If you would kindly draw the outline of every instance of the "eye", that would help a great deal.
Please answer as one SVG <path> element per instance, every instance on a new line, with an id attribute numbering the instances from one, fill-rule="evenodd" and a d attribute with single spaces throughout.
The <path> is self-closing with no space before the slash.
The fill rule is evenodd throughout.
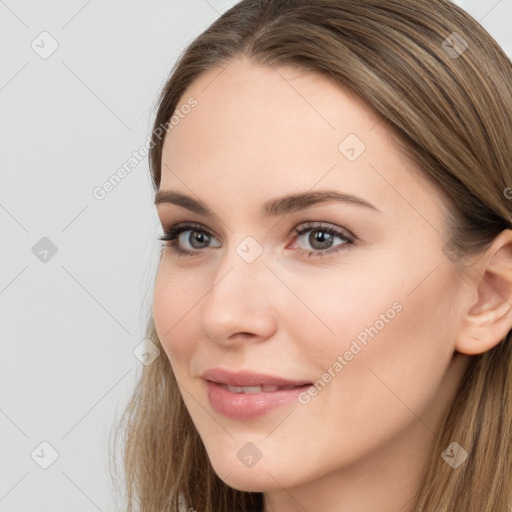
<path id="1" fill-rule="evenodd" d="M 310 249 L 299 249 L 299 252 L 308 252 L 309 257 L 317 257 L 347 249 L 354 245 L 355 237 L 347 231 L 342 231 L 336 228 L 319 223 L 307 223 L 293 230 L 296 235 L 294 243 L 300 240 L 306 233 L 310 233 L 308 237 L 304 237 L 310 246 Z M 211 248 L 210 241 L 217 239 L 209 231 L 199 224 L 191 223 L 182 223 L 166 229 L 163 236 L 158 238 L 165 242 L 164 246 L 169 247 L 179 256 L 198 256 L 205 253 L 205 249 Z M 341 240 L 341 243 L 333 246 L 335 239 Z M 221 242 L 214 247 L 222 247 Z"/>
<path id="2" fill-rule="evenodd" d="M 165 230 L 163 237 L 162 235 L 159 239 L 165 242 L 164 246 L 171 247 L 174 252 L 178 254 L 178 256 L 182 255 L 193 256 L 198 255 L 202 252 L 201 249 L 208 248 L 208 244 L 214 236 L 208 231 L 204 229 L 201 225 L 193 223 L 182 223 Z M 183 249 L 183 246 L 187 247 L 187 243 L 192 247 Z M 220 243 L 217 247 L 221 247 Z"/>
<path id="3" fill-rule="evenodd" d="M 354 243 L 355 237 L 347 232 L 344 232 L 330 226 L 326 226 L 321 223 L 307 223 L 299 228 L 295 228 L 294 231 L 297 235 L 295 242 L 302 238 L 315 250 L 309 251 L 308 256 L 316 256 L 321 257 L 326 254 L 337 252 L 341 250 L 349 249 Z M 341 239 L 342 243 L 333 246 L 335 238 Z M 303 236 L 309 233 L 307 237 Z"/>

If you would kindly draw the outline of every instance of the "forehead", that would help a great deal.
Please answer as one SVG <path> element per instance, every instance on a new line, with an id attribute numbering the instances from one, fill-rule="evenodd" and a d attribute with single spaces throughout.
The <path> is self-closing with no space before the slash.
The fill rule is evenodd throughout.
<path id="1" fill-rule="evenodd" d="M 402 151 L 395 133 L 379 114 L 348 89 L 340 86 L 322 75 L 288 66 L 273 67 L 257 65 L 244 58 L 209 71 L 192 83 L 183 95 L 177 107 L 179 121 L 167 134 L 163 148 L 161 189 L 176 189 L 188 194 L 187 188 L 198 194 L 225 193 L 241 205 L 251 204 L 253 197 L 260 204 L 265 197 L 319 188 L 335 188 L 343 192 L 361 195 L 375 204 L 397 208 L 416 203 L 428 210 L 439 206 L 439 196 L 430 183 L 422 178 L 418 168 Z M 180 110 L 192 97 L 198 102 L 194 108 Z"/>

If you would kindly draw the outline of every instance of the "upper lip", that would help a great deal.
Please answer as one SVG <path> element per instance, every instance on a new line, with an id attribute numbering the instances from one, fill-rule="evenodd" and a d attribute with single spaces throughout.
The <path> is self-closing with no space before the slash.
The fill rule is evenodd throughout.
<path id="1" fill-rule="evenodd" d="M 211 368 L 202 373 L 202 377 L 206 380 L 222 384 L 233 386 L 253 386 L 264 385 L 287 386 L 291 385 L 296 386 L 311 384 L 311 382 L 306 380 L 296 380 L 288 379 L 277 376 L 257 373 L 249 371 L 244 371 L 234 372 L 220 368 Z"/>

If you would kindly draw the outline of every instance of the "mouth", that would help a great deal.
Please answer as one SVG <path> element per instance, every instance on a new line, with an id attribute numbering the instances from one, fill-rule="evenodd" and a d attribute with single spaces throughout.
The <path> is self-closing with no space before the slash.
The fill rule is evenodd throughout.
<path id="1" fill-rule="evenodd" d="M 273 393 L 279 391 L 290 390 L 300 388 L 305 388 L 310 386 L 310 383 L 302 385 L 290 385 L 280 386 L 267 384 L 263 385 L 249 386 L 236 386 L 213 382 L 214 381 L 208 381 L 220 386 L 225 389 L 232 393 L 241 394 L 250 394 Z"/>
<path id="2" fill-rule="evenodd" d="M 286 379 L 282 377 L 245 371 L 236 373 L 218 368 L 208 370 L 201 375 L 206 387 L 205 392 L 211 406 L 217 413 L 234 420 L 251 420 L 265 415 L 282 406 L 299 403 L 297 399 L 299 395 L 313 385 L 313 382 Z"/>
<path id="3" fill-rule="evenodd" d="M 291 388 L 312 384 L 312 382 L 304 380 L 296 380 L 268 374 L 258 373 L 250 371 L 242 371 L 234 372 L 220 368 L 212 368 L 205 371 L 201 376 L 205 380 L 218 384 L 229 386 L 233 388 L 233 392 L 245 392 L 249 393 L 264 392 L 274 392 L 280 389 L 293 389 Z M 243 391 L 235 391 L 235 388 L 241 388 Z"/>

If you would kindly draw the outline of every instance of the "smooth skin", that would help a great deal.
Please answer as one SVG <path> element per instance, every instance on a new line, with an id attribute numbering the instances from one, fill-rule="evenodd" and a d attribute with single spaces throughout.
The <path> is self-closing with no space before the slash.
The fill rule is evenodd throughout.
<path id="1" fill-rule="evenodd" d="M 355 96 L 320 75 L 286 66 L 263 67 L 243 58 L 207 72 L 186 90 L 178 107 L 194 96 L 198 103 L 165 137 L 160 190 L 180 192 L 204 203 L 214 214 L 208 217 L 168 202 L 156 206 L 164 230 L 187 220 L 203 227 L 182 232 L 178 239 L 181 250 L 197 251 L 195 256 L 177 255 L 172 245 L 164 247 L 155 283 L 153 313 L 157 332 L 177 378 L 185 404 L 204 443 L 215 472 L 234 489 L 265 492 L 265 512 L 315 511 L 410 512 L 442 420 L 448 411 L 471 355 L 486 351 L 498 344 L 512 326 L 512 232 L 506 229 L 464 275 L 442 249 L 445 243 L 446 198 L 420 175 L 383 119 Z M 220 415 L 210 406 L 201 373 L 211 367 L 259 372 L 315 382 L 344 354 L 362 331 L 374 325 L 396 302 L 403 306 L 306 406 L 295 401 L 255 420 L 233 420 Z M 262 203 L 279 195 L 330 190 L 356 195 L 379 209 L 332 201 L 276 217 L 262 216 Z M 352 133 L 365 145 L 364 151 L 352 162 L 338 146 Z M 264 250 L 251 264 L 243 259 L 236 248 L 249 236 Z M 262 453 L 260 461 L 248 468 L 236 454 L 249 441 Z M 318 223 L 355 238 L 353 245 L 337 235 L 323 235 Z M 307 223 L 316 225 L 299 237 L 293 230 Z"/>

